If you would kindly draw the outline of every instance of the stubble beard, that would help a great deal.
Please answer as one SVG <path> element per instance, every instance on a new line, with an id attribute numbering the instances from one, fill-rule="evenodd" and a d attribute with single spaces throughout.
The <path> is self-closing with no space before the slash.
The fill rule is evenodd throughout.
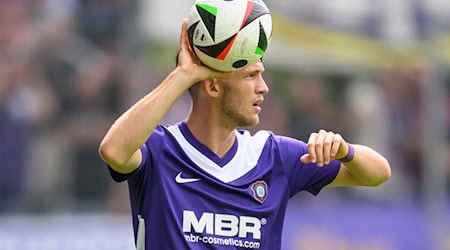
<path id="1" fill-rule="evenodd" d="M 225 87 L 223 97 L 221 101 L 221 110 L 224 115 L 224 118 L 222 122 L 224 125 L 230 128 L 249 127 L 257 125 L 259 122 L 259 118 L 257 114 L 254 116 L 245 115 L 244 113 L 240 112 L 242 109 L 242 104 L 241 99 L 233 95 L 229 89 Z"/>

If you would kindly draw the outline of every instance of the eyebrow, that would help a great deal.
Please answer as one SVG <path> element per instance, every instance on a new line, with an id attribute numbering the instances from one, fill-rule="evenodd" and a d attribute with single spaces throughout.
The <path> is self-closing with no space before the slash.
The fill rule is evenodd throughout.
<path id="1" fill-rule="evenodd" d="M 263 64 L 261 68 L 253 69 L 255 70 L 250 70 L 247 72 L 244 71 L 249 69 L 248 68 L 243 70 L 242 74 L 243 73 L 245 75 L 253 74 L 258 73 L 263 73 L 265 70 L 265 68 Z M 258 61 L 259 62 L 262 64 L 262 62 Z"/>
<path id="2" fill-rule="evenodd" d="M 256 73 L 262 73 L 266 70 L 265 69 L 263 66 L 261 69 L 256 69 L 249 72 Z"/>

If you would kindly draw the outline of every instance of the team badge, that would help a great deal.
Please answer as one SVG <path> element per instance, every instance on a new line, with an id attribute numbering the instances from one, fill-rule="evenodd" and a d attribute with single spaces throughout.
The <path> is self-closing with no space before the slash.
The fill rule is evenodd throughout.
<path id="1" fill-rule="evenodd" d="M 264 181 L 255 181 L 257 182 L 252 183 L 251 187 L 250 187 L 253 194 L 254 199 L 261 203 L 262 204 L 267 199 L 268 195 L 268 186 L 266 182 Z"/>

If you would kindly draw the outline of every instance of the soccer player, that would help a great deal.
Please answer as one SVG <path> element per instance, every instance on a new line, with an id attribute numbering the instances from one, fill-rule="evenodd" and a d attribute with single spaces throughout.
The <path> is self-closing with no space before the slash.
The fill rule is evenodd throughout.
<path id="1" fill-rule="evenodd" d="M 181 31 L 177 67 L 153 90 L 136 103 L 118 118 L 102 140 L 99 150 L 101 156 L 106 163 L 114 180 L 128 182 L 136 248 L 140 250 L 147 249 L 260 249 L 273 250 L 281 248 L 281 235 L 288 199 L 304 189 L 316 196 L 324 186 L 378 186 L 390 177 L 390 166 L 383 156 L 366 146 L 348 144 L 338 133 L 322 130 L 311 134 L 307 142 L 274 134 L 264 130 L 251 134 L 243 128 L 257 124 L 264 96 L 269 90 L 263 78 L 264 64 L 260 61 L 241 70 L 229 73 L 215 71 L 203 66 L 191 51 L 187 36 L 187 20 L 184 20 Z M 169 126 L 159 124 L 161 119 L 186 89 L 190 92 L 192 99 L 192 109 L 185 120 Z"/>

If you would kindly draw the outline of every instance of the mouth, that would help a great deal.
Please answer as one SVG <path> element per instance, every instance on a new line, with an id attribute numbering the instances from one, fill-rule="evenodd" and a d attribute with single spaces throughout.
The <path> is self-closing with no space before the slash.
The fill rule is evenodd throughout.
<path id="1" fill-rule="evenodd" d="M 256 100 L 257 101 L 253 103 L 253 107 L 258 108 L 260 111 L 261 107 L 260 106 L 264 100 L 263 98 L 260 98 Z"/>
<path id="2" fill-rule="evenodd" d="M 256 100 L 257 101 L 253 103 L 253 106 L 259 106 L 264 100 L 264 98 L 259 98 Z"/>

